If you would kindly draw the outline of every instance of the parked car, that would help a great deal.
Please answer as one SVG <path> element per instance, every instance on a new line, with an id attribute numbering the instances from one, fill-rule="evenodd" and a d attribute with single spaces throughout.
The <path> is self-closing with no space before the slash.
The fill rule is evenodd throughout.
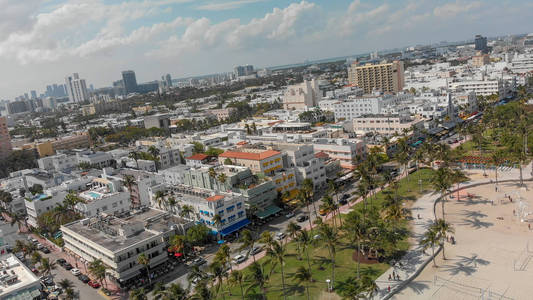
<path id="1" fill-rule="evenodd" d="M 92 287 L 97 289 L 98 287 L 99 289 L 100 285 L 98 282 L 94 281 L 92 281 L 92 280 L 88 282 L 88 285 Z"/>
<path id="2" fill-rule="evenodd" d="M 50 276 L 42 276 L 40 279 L 43 284 L 47 286 L 51 286 L 55 285 L 55 284 L 52 277 Z"/>
<path id="3" fill-rule="evenodd" d="M 239 255 L 241 254 L 238 255 L 233 258 L 233 263 L 235 264 L 239 264 L 245 261 L 246 259 L 247 258 L 243 255 Z"/>
<path id="4" fill-rule="evenodd" d="M 339 204 L 341 205 L 345 205 L 349 202 L 345 199 L 341 199 L 340 201 L 339 199 Z"/>
<path id="5" fill-rule="evenodd" d="M 329 212 L 325 209 L 321 209 L 320 208 L 319 213 L 321 216 L 324 216 Z"/>
<path id="6" fill-rule="evenodd" d="M 349 194 L 344 194 L 342 197 L 343 200 L 345 200 L 351 197 L 350 196 Z"/>
<path id="7" fill-rule="evenodd" d="M 83 274 L 80 274 L 78 277 L 78 279 L 84 283 L 88 283 L 90 280 L 91 279 L 87 276 Z"/>
<path id="8" fill-rule="evenodd" d="M 207 261 L 202 258 L 197 258 L 193 260 L 192 263 L 193 266 L 200 266 L 206 263 L 206 262 Z"/>
<path id="9" fill-rule="evenodd" d="M 320 239 L 322 237 L 318 234 L 317 234 L 313 236 L 313 239 L 316 240 Z"/>
<path id="10" fill-rule="evenodd" d="M 296 220 L 299 222 L 303 222 L 309 219 L 310 218 L 306 215 L 300 215 Z"/>
<path id="11" fill-rule="evenodd" d="M 286 237 L 285 233 L 281 232 L 277 232 L 279 233 L 276 233 L 275 237 L 277 240 L 281 240 Z"/>
<path id="12" fill-rule="evenodd" d="M 39 250 L 43 249 L 44 248 L 44 244 L 43 246 L 42 244 L 37 242 L 36 244 L 36 248 Z"/>
<path id="13" fill-rule="evenodd" d="M 250 251 L 251 255 L 253 255 L 257 254 L 262 251 L 262 248 L 258 246 L 254 246 L 252 250 Z"/>
<path id="14" fill-rule="evenodd" d="M 81 271 L 79 269 L 75 268 L 74 268 L 70 270 L 71 272 L 74 276 L 78 276 L 81 275 Z"/>
<path id="15" fill-rule="evenodd" d="M 70 263 L 66 262 L 67 263 L 63 264 L 63 268 L 66 270 L 72 270 L 73 268 L 73 267 Z"/>
<path id="16" fill-rule="evenodd" d="M 292 212 L 287 213 L 286 216 L 287 218 L 291 218 L 294 217 L 295 213 L 294 215 L 294 212 L 290 211 Z"/>
<path id="17" fill-rule="evenodd" d="M 48 254 L 52 252 L 46 247 L 42 247 L 44 248 L 40 249 L 43 253 Z"/>
<path id="18" fill-rule="evenodd" d="M 65 259 L 59 258 L 61 259 L 58 259 L 54 262 L 58 265 L 63 266 L 65 266 L 63 265 L 67 263 Z"/>

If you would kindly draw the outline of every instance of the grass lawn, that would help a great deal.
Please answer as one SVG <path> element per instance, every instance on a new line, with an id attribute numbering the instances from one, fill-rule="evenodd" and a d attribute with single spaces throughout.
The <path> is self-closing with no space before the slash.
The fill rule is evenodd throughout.
<path id="1" fill-rule="evenodd" d="M 311 266 L 314 282 L 309 285 L 311 299 L 318 299 L 327 288 L 326 279 L 331 279 L 331 267 L 328 250 L 320 244 L 310 248 L 309 253 L 311 260 Z M 307 267 L 307 261 L 304 253 L 302 261 L 298 259 L 296 242 L 289 242 L 287 247 L 284 267 L 287 299 L 307 299 L 305 283 L 301 283 L 294 279 L 293 275 L 300 266 Z M 335 280 L 335 290 L 342 290 L 344 282 L 356 276 L 357 264 L 353 259 L 354 248 L 349 245 L 346 239 L 340 239 L 336 257 Z M 433 171 L 429 169 L 422 169 L 406 178 L 399 181 L 398 197 L 403 201 L 412 201 L 422 194 L 428 192 L 430 187 L 429 180 Z M 267 299 L 283 299 L 281 293 L 282 286 L 281 273 L 279 265 L 274 268 L 267 287 Z M 361 273 L 377 278 L 389 268 L 389 264 L 381 263 L 375 264 L 361 264 Z M 225 299 L 241 299 L 240 289 L 238 285 L 231 287 L 231 297 L 227 292 L 228 286 L 224 285 L 222 289 Z M 386 193 L 391 191 L 377 193 L 367 204 L 381 207 Z M 260 290 L 252 288 L 248 292 L 246 299 L 260 299 Z M 398 244 L 398 250 L 403 251 L 408 250 L 407 236 L 403 241 Z M 358 203 L 353 209 L 363 209 L 363 203 Z M 266 257 L 257 262 L 264 263 L 270 258 Z M 243 269 L 245 278 L 249 274 L 248 269 Z M 265 268 L 266 272 L 271 272 L 269 263 Z M 245 279 L 244 287 L 245 291 L 249 281 Z M 408 223 L 404 221 L 402 226 L 407 227 Z M 421 189 L 418 182 L 421 178 Z M 218 298 L 223 299 L 222 293 Z"/>

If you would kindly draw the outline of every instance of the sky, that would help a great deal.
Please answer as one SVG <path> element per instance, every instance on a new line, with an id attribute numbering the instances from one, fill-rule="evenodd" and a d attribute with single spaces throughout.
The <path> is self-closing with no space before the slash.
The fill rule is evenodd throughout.
<path id="1" fill-rule="evenodd" d="M 525 0 L 489 0 L 479 1 L 457 0 L 309 0 L 302 1 L 270 0 L 0 0 L 0 99 L 11 99 L 31 90 L 43 91 L 48 84 L 63 83 L 66 75 L 76 72 L 96 87 L 110 86 L 112 81 L 120 79 L 122 70 L 135 70 L 138 83 L 154 80 L 169 72 L 175 78 L 231 71 L 235 65 L 252 64 L 257 67 L 273 66 L 339 56 L 344 56 L 385 49 L 444 41 L 472 39 L 475 34 L 492 36 L 531 32 L 533 26 L 533 2 Z"/>

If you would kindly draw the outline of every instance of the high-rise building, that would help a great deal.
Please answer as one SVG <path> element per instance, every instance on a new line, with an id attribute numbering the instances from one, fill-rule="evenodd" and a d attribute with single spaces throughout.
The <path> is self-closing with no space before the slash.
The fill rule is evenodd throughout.
<path id="1" fill-rule="evenodd" d="M 172 81 L 170 73 L 169 75 L 168 73 L 165 77 L 166 84 L 168 88 L 172 87 Z"/>
<path id="2" fill-rule="evenodd" d="M 348 70 L 348 79 L 350 83 L 359 87 L 366 93 L 371 93 L 375 90 L 378 90 L 382 92 L 391 92 L 396 93 L 402 90 L 404 86 L 404 66 L 402 61 L 394 61 L 390 63 L 358 65 L 355 61 Z"/>
<path id="3" fill-rule="evenodd" d="M 306 80 L 302 83 L 294 85 L 288 86 L 287 90 L 284 94 L 283 99 L 283 106 L 285 110 L 294 109 L 299 109 L 303 110 L 309 108 L 317 106 L 320 101 L 322 97 L 322 93 L 319 88 L 318 81 L 314 79 L 310 81 Z"/>
<path id="4" fill-rule="evenodd" d="M 65 78 L 66 88 L 69 99 L 69 101 L 74 102 L 81 102 L 89 100 L 89 96 L 86 85 L 86 81 L 84 79 L 80 79 L 78 73 L 74 73 L 73 76 L 68 76 Z"/>
<path id="5" fill-rule="evenodd" d="M 135 72 L 131 70 L 127 70 L 122 72 L 123 84 L 124 84 L 125 92 L 126 94 L 133 93 L 137 92 L 137 87 L 138 89 L 137 82 Z"/>
<path id="6" fill-rule="evenodd" d="M 29 109 L 26 102 L 23 100 L 19 100 L 21 101 L 13 101 L 8 103 L 7 105 L 7 109 L 9 114 L 15 114 L 29 111 Z"/>
<path id="7" fill-rule="evenodd" d="M 234 73 L 235 77 L 239 77 L 252 75 L 254 72 L 254 67 L 251 65 L 247 65 L 243 66 L 238 66 L 234 67 Z"/>
<path id="8" fill-rule="evenodd" d="M 474 42 L 475 44 L 475 50 L 484 51 L 486 50 L 487 46 L 487 38 L 480 35 L 476 35 L 475 38 Z"/>
<path id="9" fill-rule="evenodd" d="M 2 159 L 6 157 L 11 153 L 12 149 L 9 132 L 7 124 L 7 121 L 5 117 L 0 117 L 0 158 L 3 158 Z"/>
<path id="10" fill-rule="evenodd" d="M 36 99 L 37 98 L 37 94 L 35 90 L 33 90 L 29 93 L 31 94 L 31 99 Z"/>

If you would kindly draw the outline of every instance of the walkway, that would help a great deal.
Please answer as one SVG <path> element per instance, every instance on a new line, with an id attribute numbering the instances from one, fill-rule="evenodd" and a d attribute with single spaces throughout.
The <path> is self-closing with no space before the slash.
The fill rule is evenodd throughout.
<path id="1" fill-rule="evenodd" d="M 425 253 L 418 244 L 429 225 L 434 221 L 434 214 L 433 210 L 435 202 L 439 199 L 439 194 L 426 194 L 415 201 L 411 210 L 414 220 L 412 223 L 412 235 L 415 240 L 406 254 L 402 259 L 375 280 L 378 287 L 378 292 L 375 298 L 382 299 L 388 299 L 403 288 L 423 270 L 426 265 L 431 263 L 431 251 L 429 248 Z M 492 183 L 494 180 L 494 171 L 487 171 L 487 177 L 483 176 L 483 170 L 464 170 L 471 179 L 465 187 L 459 186 L 460 197 L 464 196 L 468 187 Z M 499 181 L 514 180 L 519 180 L 519 169 L 512 169 L 505 172 L 498 172 L 498 177 Z M 531 164 L 523 169 L 523 176 L 524 180 L 532 179 L 531 174 Z M 399 275 L 400 280 L 389 280 L 389 276 L 392 276 L 393 272 Z M 451 197 L 457 197 L 457 192 L 453 191 Z M 436 248 L 435 255 L 439 254 Z"/>

